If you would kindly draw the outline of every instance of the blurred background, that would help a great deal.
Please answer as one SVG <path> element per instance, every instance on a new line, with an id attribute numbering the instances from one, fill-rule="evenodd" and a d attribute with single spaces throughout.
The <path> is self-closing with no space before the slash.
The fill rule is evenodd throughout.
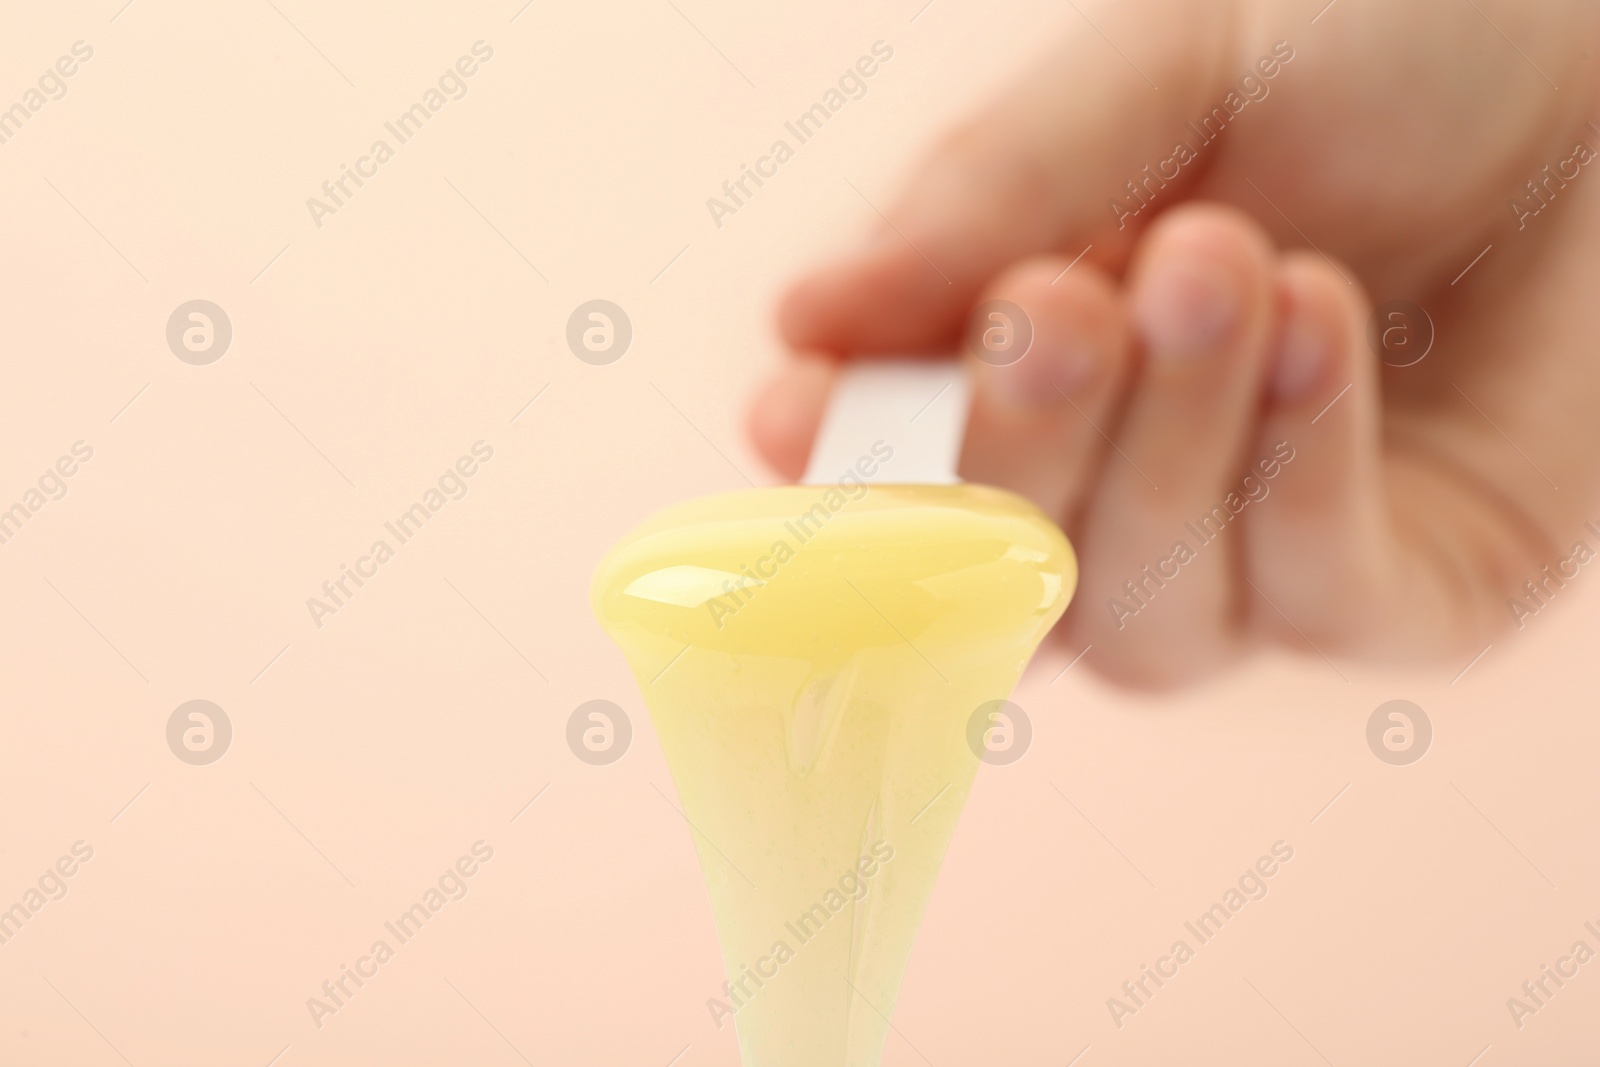
<path id="1" fill-rule="evenodd" d="M 751 5 L 712 0 L 316 5 L 297 0 L 74 2 L 7 8 L 0 58 L 1 157 L 0 194 L 9 205 L 0 252 L 0 510 L 0 629 L 0 1045 L 0 1064 L 737 1064 L 736 1037 L 706 1010 L 723 979 L 707 898 L 637 686 L 588 611 L 588 574 L 609 544 L 667 502 L 770 480 L 741 437 L 747 393 L 781 354 L 769 325 L 773 292 L 798 266 L 866 229 L 924 143 L 1063 33 L 1094 32 L 1072 7 L 1032 1 Z M 1506 1003 L 1582 941 L 1600 952 L 1600 727 L 1596 727 L 1595 590 L 1579 580 L 1551 607 L 1471 661 L 1403 674 L 1277 657 L 1178 696 L 1130 696 L 1055 653 L 1037 661 L 1014 698 L 1033 722 L 1032 748 L 1014 764 L 982 767 L 906 976 L 886 1064 L 1577 1064 L 1600 1043 L 1600 962 L 1587 964 L 1520 1021 Z M 1131 1016 L 1107 1006 L 1279 841 L 1294 852 L 1267 887 Z M 893 58 L 732 215 L 707 209 L 721 191 L 880 41 Z M 591 699 L 617 704 L 632 736 L 605 764 L 581 760 L 566 741 L 573 711 Z M 586 361 L 568 343 L 568 319 L 594 299 L 620 309 L 627 344 Z M 1401 754 L 1369 745 L 1369 719 L 1389 700 L 1412 701 L 1432 735 Z M 383 938 L 397 948 L 323 1015 L 307 1007 Z M 454 870 L 430 920 L 402 944 L 385 929 Z M 397 536 L 386 527 L 421 502 L 429 515 Z"/>

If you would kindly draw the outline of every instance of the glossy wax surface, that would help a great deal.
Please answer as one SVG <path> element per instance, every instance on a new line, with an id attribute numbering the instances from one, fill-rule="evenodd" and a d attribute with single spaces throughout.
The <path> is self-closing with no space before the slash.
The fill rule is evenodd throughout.
<path id="1" fill-rule="evenodd" d="M 730 984 L 705 991 L 708 1011 L 719 1025 L 737 1025 L 746 1067 L 869 1067 L 878 1063 L 905 962 L 978 763 L 970 728 L 980 706 L 1007 697 L 1032 653 L 1068 604 L 1077 575 L 1072 550 L 1056 525 L 1023 499 L 986 486 L 854 486 L 765 488 L 687 502 L 656 515 L 613 549 L 598 570 L 591 590 L 595 611 L 630 663 L 665 751 L 712 898 Z"/>

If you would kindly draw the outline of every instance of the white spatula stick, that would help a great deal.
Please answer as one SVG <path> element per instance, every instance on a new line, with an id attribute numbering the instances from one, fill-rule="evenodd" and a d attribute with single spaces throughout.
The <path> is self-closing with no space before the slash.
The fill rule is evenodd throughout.
<path id="1" fill-rule="evenodd" d="M 848 362 L 841 371 L 815 441 L 803 482 L 807 484 L 832 484 L 849 470 L 871 484 L 954 484 L 960 480 L 956 472 L 966 425 L 971 393 L 970 376 L 961 362 L 953 358 L 911 358 L 897 359 L 859 359 Z M 864 456 L 876 462 L 862 464 Z"/>

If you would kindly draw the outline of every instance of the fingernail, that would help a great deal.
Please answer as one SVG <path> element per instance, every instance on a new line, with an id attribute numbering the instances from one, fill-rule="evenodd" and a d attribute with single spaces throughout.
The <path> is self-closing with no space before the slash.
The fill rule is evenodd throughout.
<path id="1" fill-rule="evenodd" d="M 1291 306 L 1278 342 L 1272 381 L 1274 395 L 1284 399 L 1297 399 L 1306 395 L 1317 385 L 1327 364 L 1328 340 L 1316 322 L 1304 311 Z"/>
<path id="2" fill-rule="evenodd" d="M 1157 266 L 1139 288 L 1134 310 L 1147 350 L 1156 358 L 1186 359 L 1196 357 L 1217 350 L 1233 331 L 1241 312 L 1241 297 L 1231 272 L 1207 258 L 1180 255 Z"/>
<path id="3" fill-rule="evenodd" d="M 980 371 L 986 392 L 1000 408 L 1021 411 L 1033 411 L 1061 404 L 1064 396 L 1071 397 L 1091 376 L 1097 358 L 1090 341 L 1079 338 L 1056 338 L 1047 343 L 1037 343 L 1024 359 L 1009 366 L 985 368 Z"/>

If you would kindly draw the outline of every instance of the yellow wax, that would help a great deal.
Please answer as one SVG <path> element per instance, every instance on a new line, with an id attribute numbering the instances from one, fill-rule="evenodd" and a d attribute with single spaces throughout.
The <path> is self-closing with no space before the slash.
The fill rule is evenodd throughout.
<path id="1" fill-rule="evenodd" d="M 1029 503 L 1009 493 L 983 486 L 870 486 L 764 488 L 693 501 L 662 511 L 614 548 L 597 571 L 591 591 L 596 615 L 627 656 L 660 738 L 711 894 L 729 983 L 706 991 L 708 1012 L 719 1026 L 737 1025 L 745 1067 L 876 1067 L 916 931 L 979 761 L 969 739 L 969 724 L 980 705 L 1007 697 L 1038 644 L 1064 611 L 1076 581 L 1075 559 L 1059 528 Z"/>

